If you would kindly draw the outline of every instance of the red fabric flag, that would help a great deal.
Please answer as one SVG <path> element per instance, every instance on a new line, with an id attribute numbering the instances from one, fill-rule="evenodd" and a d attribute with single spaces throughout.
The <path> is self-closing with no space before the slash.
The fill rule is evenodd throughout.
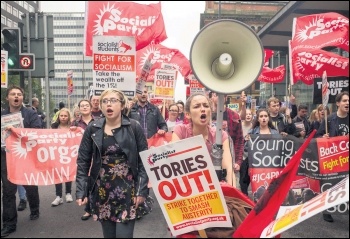
<path id="1" fill-rule="evenodd" d="M 144 64 L 146 59 L 148 59 L 149 55 L 153 53 L 153 57 L 151 60 L 152 64 L 152 68 L 147 78 L 147 82 L 154 82 L 155 69 L 161 69 L 162 63 L 170 63 L 181 73 L 183 77 L 187 77 L 191 72 L 191 68 L 189 60 L 177 49 L 168 48 L 160 44 L 152 44 L 136 52 L 136 69 L 137 78 L 139 78 L 141 74 L 142 68 Z"/>
<path id="2" fill-rule="evenodd" d="M 264 66 L 268 67 L 269 61 L 269 59 L 273 56 L 274 52 L 273 50 L 269 49 L 264 49 L 264 56 L 265 54 L 264 61 Z"/>
<path id="3" fill-rule="evenodd" d="M 262 69 L 262 71 L 258 79 L 259 81 L 267 83 L 279 83 L 283 81 L 285 74 L 285 66 L 283 65 L 277 67 L 272 69 L 272 68 L 269 67 L 269 59 L 273 56 L 274 52 L 273 50 L 268 49 L 264 49 L 265 56 L 264 61 L 264 66 Z"/>
<path id="4" fill-rule="evenodd" d="M 68 71 L 67 72 L 67 92 L 68 96 L 72 95 L 74 89 L 73 82 L 73 72 L 74 71 L 70 70 Z"/>
<path id="5" fill-rule="evenodd" d="M 287 164 L 281 173 L 277 178 L 273 179 L 267 189 L 259 200 L 256 204 L 254 208 L 242 223 L 237 229 L 233 235 L 233 238 L 259 238 L 262 232 L 275 218 L 280 206 L 283 202 L 287 195 L 292 183 L 296 177 L 296 173 L 299 167 L 300 161 L 303 153 L 308 146 L 316 131 L 315 129 L 311 134 L 305 141 L 298 151 L 294 155 Z"/>
<path id="6" fill-rule="evenodd" d="M 267 83 L 279 83 L 283 81 L 285 76 L 285 66 L 283 65 L 281 65 L 277 67 L 273 69 L 272 69 L 268 67 L 263 67 L 262 71 L 258 79 L 259 81 Z"/>
<path id="7" fill-rule="evenodd" d="M 297 52 L 304 51 L 304 49 L 312 50 L 313 49 L 321 49 L 328 46 L 335 46 L 340 48 L 346 51 L 349 51 L 349 19 L 342 15 L 337 13 L 329 12 L 325 13 L 303 16 L 294 19 L 293 27 L 292 44 L 292 51 Z"/>
<path id="8" fill-rule="evenodd" d="M 329 77 L 344 76 L 349 76 L 349 59 L 341 56 L 334 53 L 316 49 L 311 51 L 305 49 L 305 51 L 294 52 L 292 49 L 291 56 L 292 78 L 294 83 L 298 81 L 298 80 L 302 80 L 305 84 L 309 85 L 313 84 L 314 78 L 321 78 L 324 71 L 326 71 Z"/>
<path id="9" fill-rule="evenodd" d="M 85 41 L 84 50 L 86 56 L 92 56 L 93 35 L 133 36 L 135 36 L 136 46 L 136 50 L 141 49 L 152 43 L 158 44 L 167 39 L 163 17 L 161 11 L 161 3 L 149 4 L 140 4 L 131 2 L 111 1 L 86 1 L 85 26 Z"/>

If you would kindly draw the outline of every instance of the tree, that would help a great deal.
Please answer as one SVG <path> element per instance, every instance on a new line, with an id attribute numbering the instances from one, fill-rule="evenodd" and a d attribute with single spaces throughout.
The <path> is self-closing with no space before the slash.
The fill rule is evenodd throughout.
<path id="1" fill-rule="evenodd" d="M 32 95 L 33 97 L 37 97 L 41 103 L 39 107 L 41 111 L 45 107 L 41 107 L 46 105 L 44 101 L 45 97 L 45 95 L 42 88 L 41 81 L 40 79 L 36 78 L 32 78 Z M 15 85 L 16 86 L 20 86 L 20 76 L 18 75 L 9 75 L 8 78 L 8 87 Z M 6 88 L 1 88 L 1 107 L 2 109 L 7 108 L 8 104 L 6 100 Z M 29 93 L 28 84 L 23 84 L 25 85 L 24 90 L 24 96 L 25 96 L 23 101 L 25 104 L 30 103 L 31 103 L 31 99 L 27 98 L 29 97 Z M 53 113 L 55 104 L 52 99 L 51 95 L 49 96 L 50 102 L 50 107 L 49 105 L 50 111 L 50 115 L 54 114 Z"/>

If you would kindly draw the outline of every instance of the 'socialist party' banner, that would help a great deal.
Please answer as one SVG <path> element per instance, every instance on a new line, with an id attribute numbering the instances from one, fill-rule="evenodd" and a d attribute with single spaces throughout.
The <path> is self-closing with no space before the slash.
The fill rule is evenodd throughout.
<path id="1" fill-rule="evenodd" d="M 202 230 L 209 227 L 232 227 L 228 211 L 222 191 L 209 153 L 202 136 L 196 136 L 194 137 L 147 150 L 140 153 L 144 165 L 158 201 L 171 232 L 174 236 L 193 231 Z"/>
<path id="2" fill-rule="evenodd" d="M 349 175 L 349 140 L 348 136 L 340 136 L 329 138 L 317 138 L 313 139 L 304 153 L 301 160 L 295 181 L 293 182 L 288 195 L 282 206 L 293 206 L 302 204 L 317 196 L 338 183 Z M 251 184 L 254 201 L 257 202 L 266 189 L 272 179 L 277 178 L 291 158 L 302 144 L 303 140 L 290 136 L 283 137 L 279 135 L 251 135 L 251 138 L 248 142 L 248 156 L 250 171 Z M 348 213 L 348 202 L 327 210 L 331 213 Z"/>
<path id="3" fill-rule="evenodd" d="M 51 185 L 75 180 L 77 166 L 76 163 L 79 146 L 83 135 L 81 127 L 76 130 L 72 131 L 61 129 L 43 129 L 15 128 L 6 140 L 6 151 L 8 178 L 12 183 L 22 185 Z"/>

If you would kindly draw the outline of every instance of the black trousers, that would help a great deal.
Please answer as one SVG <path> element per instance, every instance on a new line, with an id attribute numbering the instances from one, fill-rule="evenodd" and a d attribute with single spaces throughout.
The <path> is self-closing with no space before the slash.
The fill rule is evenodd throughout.
<path id="1" fill-rule="evenodd" d="M 63 192 L 62 194 L 62 192 L 63 184 L 61 183 L 57 184 L 55 184 L 56 196 L 62 197 Z M 72 182 L 65 182 L 66 194 L 69 194 L 67 193 L 71 194 Z"/>
<path id="2" fill-rule="evenodd" d="M 128 221 L 127 223 L 119 223 L 108 220 L 101 221 L 101 222 L 104 238 L 133 238 L 134 227 L 135 225 L 135 220 Z"/>
<path id="3" fill-rule="evenodd" d="M 1 178 L 3 186 L 2 204 L 3 210 L 2 218 L 3 222 L 3 227 L 16 228 L 17 220 L 16 194 L 17 190 L 17 185 L 10 182 L 8 179 L 6 160 L 6 153 L 1 149 Z M 39 213 L 39 207 L 40 201 L 39 197 L 38 186 L 33 186 L 23 185 L 26 190 L 27 196 L 27 200 L 28 200 L 31 213 Z"/>

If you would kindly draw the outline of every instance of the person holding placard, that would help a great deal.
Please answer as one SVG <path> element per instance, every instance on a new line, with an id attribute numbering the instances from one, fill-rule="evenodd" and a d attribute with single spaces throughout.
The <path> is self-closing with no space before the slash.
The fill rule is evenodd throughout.
<path id="1" fill-rule="evenodd" d="M 345 91 L 338 94 L 335 99 L 337 108 L 337 111 L 333 113 L 324 119 L 321 124 L 316 134 L 316 137 L 322 137 L 326 138 L 340 136 L 345 135 L 349 136 L 349 93 Z M 325 211 L 323 213 L 323 219 L 328 222 L 333 222 L 334 220 L 331 214 Z"/>
<path id="2" fill-rule="evenodd" d="M 211 114 L 212 110 L 209 98 L 203 94 L 199 93 L 192 94 L 187 100 L 185 107 L 185 113 L 188 119 L 190 119 L 190 123 L 186 124 L 180 124 L 175 126 L 173 130 L 172 138 L 172 142 L 191 137 L 198 135 L 202 135 L 206 143 L 209 152 L 212 156 L 213 150 L 213 145 L 215 145 L 216 129 L 215 127 L 210 126 L 211 118 Z M 222 148 L 223 150 L 221 170 L 216 169 L 220 181 L 226 181 L 229 185 L 234 186 L 236 181 L 234 177 L 232 163 L 232 157 L 230 152 L 230 148 L 229 144 L 228 135 L 225 131 L 222 131 Z M 226 175 L 224 173 L 226 170 Z"/>
<path id="3" fill-rule="evenodd" d="M 17 186 L 8 180 L 8 177 L 5 148 L 1 147 L 1 178 L 3 190 L 2 201 L 2 220 L 3 226 L 1 230 L 1 237 L 6 237 L 16 231 L 17 221 L 16 194 L 17 190 Z M 7 115 L 20 112 L 23 119 L 23 124 L 24 128 L 42 128 L 42 123 L 36 111 L 27 108 L 23 105 L 24 93 L 23 89 L 17 86 L 10 86 L 6 92 L 6 99 L 8 102 L 8 106 L 5 110 L 1 111 L 1 117 L 5 117 Z M 40 201 L 39 196 L 38 186 L 32 185 L 23 185 L 26 190 L 30 209 L 30 220 L 35 220 L 39 218 L 39 205 Z M 10 130 L 15 127 L 12 125 L 8 125 L 6 130 Z"/>

